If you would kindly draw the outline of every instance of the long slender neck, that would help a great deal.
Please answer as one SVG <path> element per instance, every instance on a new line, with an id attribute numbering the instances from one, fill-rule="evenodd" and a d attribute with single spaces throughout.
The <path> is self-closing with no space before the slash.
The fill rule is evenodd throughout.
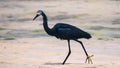
<path id="1" fill-rule="evenodd" d="M 43 26 L 46 32 L 50 35 L 51 35 L 53 34 L 52 30 L 48 27 L 48 23 L 47 20 L 48 22 L 47 17 L 44 12 L 42 13 L 43 19 Z"/>

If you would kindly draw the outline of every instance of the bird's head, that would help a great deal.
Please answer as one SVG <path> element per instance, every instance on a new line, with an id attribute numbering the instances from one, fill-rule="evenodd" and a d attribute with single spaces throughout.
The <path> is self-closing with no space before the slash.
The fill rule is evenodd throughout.
<path id="1" fill-rule="evenodd" d="M 43 11 L 42 10 L 38 10 L 35 17 L 32 19 L 34 20 L 41 15 L 42 15 Z"/>

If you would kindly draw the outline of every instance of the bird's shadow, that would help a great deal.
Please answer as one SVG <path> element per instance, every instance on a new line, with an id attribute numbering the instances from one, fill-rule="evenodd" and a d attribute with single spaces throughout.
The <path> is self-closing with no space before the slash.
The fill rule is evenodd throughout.
<path id="1" fill-rule="evenodd" d="M 48 62 L 43 65 L 63 65 L 62 63 L 52 63 Z M 65 63 L 64 65 L 66 65 L 67 64 L 67 65 L 72 63 Z"/>
<path id="2" fill-rule="evenodd" d="M 48 62 L 43 65 L 63 65 L 62 63 L 52 63 Z M 64 65 L 68 65 L 73 64 L 80 65 L 84 65 L 84 63 L 65 63 Z M 88 67 L 87 65 L 85 68 L 96 68 L 98 67 L 90 66 Z"/>
<path id="3" fill-rule="evenodd" d="M 64 65 L 75 64 L 84 64 L 82 63 L 64 63 L 66 64 L 58 63 L 52 63 L 48 62 L 43 65 Z"/>

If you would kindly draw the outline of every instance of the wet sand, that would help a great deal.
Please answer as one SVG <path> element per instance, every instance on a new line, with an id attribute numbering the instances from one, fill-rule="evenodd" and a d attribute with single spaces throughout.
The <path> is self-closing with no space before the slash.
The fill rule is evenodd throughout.
<path id="1" fill-rule="evenodd" d="M 93 1 L 86 0 L 88 1 L 82 1 L 84 0 L 79 1 L 75 0 L 74 2 L 73 0 L 67 1 L 60 1 L 56 0 L 48 1 L 9 1 L 5 0 L 7 1 L 0 1 L 0 10 L 1 8 L 0 15 L 0 64 L 0 68 L 119 68 L 120 66 L 120 30 L 120 11 L 119 0 L 118 2 L 114 1 L 107 1 L 109 0 L 103 1 L 104 0 L 99 1 L 91 0 Z M 57 22 L 63 22 L 74 25 L 84 30 L 89 32 L 92 36 L 92 39 L 86 40 L 88 39 L 80 39 L 84 44 L 86 48 L 86 49 L 90 55 L 94 55 L 94 57 L 92 57 L 93 61 L 94 64 L 88 64 L 84 63 L 86 58 L 85 54 L 80 44 L 74 41 L 71 41 L 71 45 L 72 53 L 64 66 L 62 63 L 66 56 L 68 51 L 67 42 L 68 41 L 56 39 L 57 38 L 49 36 L 44 32 L 42 24 L 42 20 L 41 18 L 36 20 L 37 21 L 32 21 L 32 19 L 38 9 L 40 9 L 44 10 L 48 17 L 49 21 L 49 25 L 50 27 L 54 26 Z"/>

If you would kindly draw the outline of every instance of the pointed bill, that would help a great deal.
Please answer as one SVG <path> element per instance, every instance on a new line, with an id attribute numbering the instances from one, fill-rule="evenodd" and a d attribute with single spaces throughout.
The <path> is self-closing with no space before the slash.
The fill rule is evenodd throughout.
<path id="1" fill-rule="evenodd" d="M 39 15 L 38 14 L 32 19 L 35 20 Z"/>

